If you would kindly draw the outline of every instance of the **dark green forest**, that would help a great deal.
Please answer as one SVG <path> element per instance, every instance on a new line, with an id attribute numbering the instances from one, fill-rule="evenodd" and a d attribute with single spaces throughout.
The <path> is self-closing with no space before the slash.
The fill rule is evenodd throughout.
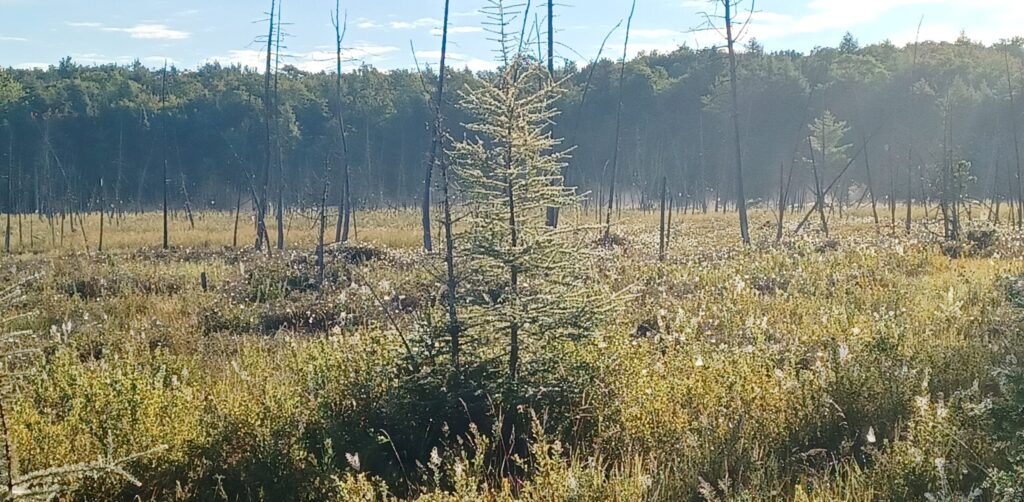
<path id="1" fill-rule="evenodd" d="M 790 51 L 768 53 L 753 39 L 739 56 L 738 76 L 747 199 L 754 203 L 776 198 L 783 177 L 796 193 L 811 187 L 811 124 L 828 113 L 835 117 L 821 170 L 826 182 L 845 169 L 836 197 L 863 200 L 869 193 L 880 201 L 933 198 L 936 174 L 947 160 L 971 162 L 965 192 L 975 199 L 1014 200 L 1019 196 L 1017 132 L 1024 38 L 986 47 L 963 36 L 954 43 L 919 42 L 900 47 L 887 42 L 861 47 L 850 34 L 835 47 L 821 47 L 807 54 Z M 255 69 L 211 64 L 192 70 L 109 65 L 83 66 L 68 58 L 47 69 L 0 70 L 1 169 L 10 174 L 6 210 L 49 213 L 69 208 L 142 210 L 159 206 L 163 167 L 166 160 L 172 206 L 190 202 L 200 209 L 233 208 L 239 191 L 248 196 L 264 162 L 263 75 Z M 727 58 L 721 50 L 682 47 L 670 53 L 643 54 L 625 64 L 618 186 L 622 205 L 644 205 L 655 198 L 664 175 L 678 206 L 714 211 L 734 200 Z M 436 77 L 430 69 L 385 71 L 363 66 L 346 69 L 341 83 L 355 208 L 415 206 L 420 198 L 432 139 L 430 98 Z M 284 205 L 310 208 L 320 201 L 327 165 L 336 164 L 342 154 L 335 121 L 334 73 L 307 73 L 285 65 L 275 75 L 277 118 L 271 187 L 282 186 Z M 576 147 L 567 174 L 568 183 L 598 196 L 606 185 L 614 144 L 620 62 L 606 59 L 585 66 L 567 62 L 555 71 L 563 81 L 555 134 Z M 457 103 L 460 92 L 488 75 L 452 68 L 444 102 Z M 451 138 L 462 138 L 464 118 L 455 106 L 446 105 Z M 332 182 L 330 200 L 341 198 L 341 182 Z"/>

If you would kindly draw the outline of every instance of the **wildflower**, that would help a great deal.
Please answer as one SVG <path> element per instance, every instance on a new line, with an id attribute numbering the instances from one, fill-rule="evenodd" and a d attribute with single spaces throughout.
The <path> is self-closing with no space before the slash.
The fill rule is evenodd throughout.
<path id="1" fill-rule="evenodd" d="M 874 429 L 873 426 L 871 428 L 870 426 L 866 436 L 866 439 L 869 444 L 874 444 L 876 441 L 876 434 Z"/>
<path id="2" fill-rule="evenodd" d="M 703 356 L 698 355 L 695 360 L 693 364 L 697 367 L 701 367 L 704 366 L 704 361 L 702 357 Z"/>
<path id="3" fill-rule="evenodd" d="M 358 453 L 351 454 L 346 452 L 345 456 L 347 461 L 352 468 L 357 471 L 360 471 L 360 461 Z"/>

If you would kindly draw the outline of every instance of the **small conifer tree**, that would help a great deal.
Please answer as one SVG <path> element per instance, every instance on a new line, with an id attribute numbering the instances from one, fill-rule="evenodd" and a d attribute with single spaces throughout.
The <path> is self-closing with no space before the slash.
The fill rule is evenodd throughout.
<path id="1" fill-rule="evenodd" d="M 476 278 L 477 286 L 487 293 L 466 310 L 466 328 L 507 336 L 509 381 L 517 381 L 527 341 L 545 336 L 580 335 L 593 328 L 597 304 L 585 284 L 588 251 L 584 248 L 581 232 L 569 225 L 556 230 L 545 225 L 546 208 L 569 209 L 580 203 L 574 189 L 563 186 L 560 173 L 569 154 L 559 150 L 561 140 L 554 138 L 549 127 L 558 113 L 553 105 L 559 94 L 556 86 L 543 76 L 543 68 L 516 57 L 494 80 L 463 94 L 462 106 L 475 120 L 466 126 L 475 137 L 453 144 L 452 161 L 462 194 L 469 208 L 464 229 L 459 237 L 467 275 Z"/>

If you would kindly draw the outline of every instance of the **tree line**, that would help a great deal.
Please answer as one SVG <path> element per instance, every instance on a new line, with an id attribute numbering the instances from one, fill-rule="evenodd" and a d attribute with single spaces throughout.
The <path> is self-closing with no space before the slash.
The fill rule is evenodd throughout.
<path id="1" fill-rule="evenodd" d="M 984 46 L 962 35 L 956 42 L 916 42 L 899 47 L 887 41 L 862 47 L 849 33 L 837 47 L 819 47 L 805 54 L 793 51 L 768 52 L 754 39 L 735 52 L 735 68 L 724 50 L 681 47 L 671 52 L 642 54 L 624 63 L 605 58 L 584 65 L 568 61 L 558 65 L 538 50 L 537 63 L 550 65 L 562 89 L 554 133 L 576 147 L 565 171 L 566 182 L 587 194 L 592 207 L 606 204 L 654 207 L 664 179 L 675 208 L 704 211 L 761 203 L 815 203 L 834 208 L 869 199 L 882 206 L 908 200 L 940 200 L 951 176 L 962 184 L 959 197 L 1014 204 L 1020 220 L 1019 92 L 1024 58 L 1024 38 Z M 277 207 L 316 207 L 324 197 L 332 208 L 347 186 L 353 208 L 414 207 L 420 204 L 435 137 L 435 69 L 382 71 L 364 64 L 336 79 L 337 71 L 310 73 L 285 65 L 271 67 L 275 100 L 266 104 L 266 71 L 211 63 L 190 71 L 177 68 L 150 69 L 142 64 L 83 66 L 67 58 L 46 69 L 8 69 L 0 72 L 1 157 L 7 183 L 4 211 L 50 213 L 72 210 L 144 210 L 159 207 L 165 185 L 172 207 L 233 208 L 238 197 L 257 200 L 254 181 L 266 164 L 281 174 L 268 177 Z M 447 67 L 442 96 L 446 131 L 451 138 L 463 138 L 468 117 L 451 103 L 496 74 Z M 343 156 L 351 173 L 349 183 L 334 182 L 325 193 L 325 163 Z M 737 154 L 743 161 L 744 199 L 736 200 Z M 275 121 L 274 149 L 267 147 L 267 120 Z M 741 140 L 736 148 L 732 104 L 735 100 Z"/>

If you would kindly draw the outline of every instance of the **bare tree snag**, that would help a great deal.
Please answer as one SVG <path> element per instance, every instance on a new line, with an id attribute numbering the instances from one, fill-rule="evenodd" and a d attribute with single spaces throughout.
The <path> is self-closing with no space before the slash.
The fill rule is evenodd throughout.
<path id="1" fill-rule="evenodd" d="M 434 119 L 432 145 L 427 167 L 425 171 L 421 205 L 423 238 L 424 249 L 429 252 L 433 250 L 430 227 L 431 229 L 430 207 L 433 170 L 437 164 L 443 135 L 443 95 L 446 72 L 446 63 L 450 6 L 450 0 L 445 0 L 440 58 L 438 79 L 435 93 L 434 108 L 435 115 Z"/>
<path id="2" fill-rule="evenodd" d="M 631 27 L 637 0 L 633 0 L 630 13 L 628 18 L 618 83 L 619 87 L 616 112 L 614 148 L 609 181 L 608 199 L 603 240 L 605 246 L 611 246 L 611 220 L 615 202 L 615 191 L 620 153 L 621 131 L 625 73 L 628 54 L 628 46 Z"/>
<path id="3" fill-rule="evenodd" d="M 336 4 L 332 22 L 335 32 L 336 65 L 335 86 L 335 114 L 342 150 L 342 194 L 338 217 L 335 230 L 335 242 L 347 242 L 351 218 L 350 163 L 346 128 L 344 118 L 344 108 L 342 86 L 342 44 L 347 24 L 347 18 L 343 23 L 340 12 L 340 0 L 336 0 Z"/>

